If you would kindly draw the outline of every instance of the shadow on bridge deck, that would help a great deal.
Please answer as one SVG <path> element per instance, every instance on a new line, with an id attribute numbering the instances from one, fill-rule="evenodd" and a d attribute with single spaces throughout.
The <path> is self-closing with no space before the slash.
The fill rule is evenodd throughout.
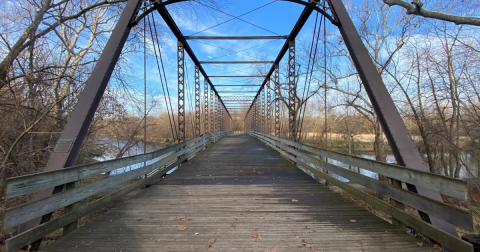
<path id="1" fill-rule="evenodd" d="M 257 140 L 247 135 L 235 135 L 227 136 L 177 170 L 161 182 L 145 190 L 141 193 L 49 246 L 42 251 L 259 251 L 429 251 L 434 249 L 416 245 L 417 240 L 407 234 L 399 232 L 391 225 L 340 196 L 304 173 L 289 162 Z M 177 226 L 185 226 L 186 230 L 178 231 Z M 184 220 L 176 220 L 176 216 L 185 216 Z"/>

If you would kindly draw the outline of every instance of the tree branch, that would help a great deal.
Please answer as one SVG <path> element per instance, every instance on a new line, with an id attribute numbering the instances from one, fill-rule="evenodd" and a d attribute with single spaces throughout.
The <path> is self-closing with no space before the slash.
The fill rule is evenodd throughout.
<path id="1" fill-rule="evenodd" d="M 410 4 L 402 0 L 383 0 L 384 3 L 390 6 L 395 5 L 400 6 L 407 10 L 407 14 L 411 14 L 428 18 L 431 18 L 445 21 L 452 22 L 458 25 L 464 24 L 476 26 L 480 26 L 480 18 L 472 17 L 467 17 L 439 12 L 423 9 L 423 3 L 419 0 L 413 0 Z"/>

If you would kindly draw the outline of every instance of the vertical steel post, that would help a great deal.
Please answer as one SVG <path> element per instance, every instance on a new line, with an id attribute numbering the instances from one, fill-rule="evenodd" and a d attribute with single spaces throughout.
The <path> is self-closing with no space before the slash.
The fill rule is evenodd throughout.
<path id="1" fill-rule="evenodd" d="M 253 131 L 258 131 L 258 106 L 257 99 L 255 99 L 253 106 Z"/>
<path id="2" fill-rule="evenodd" d="M 105 90 L 122 50 L 132 28 L 132 21 L 136 17 L 142 1 L 138 0 L 130 0 L 127 4 L 120 17 L 99 59 L 86 83 L 83 91 L 79 96 L 78 101 L 75 105 L 71 114 L 47 163 L 44 172 L 56 170 L 69 167 L 73 165 L 76 157 L 86 135 Z M 21 231 L 30 229 L 36 226 L 40 223 L 44 223 L 50 220 L 52 213 L 44 215 L 41 219 L 35 219 L 20 226 Z M 38 193 L 36 199 L 41 199 L 62 191 L 65 185 L 59 185 L 52 189 L 47 189 Z M 41 240 L 32 243 L 32 249 L 37 249 L 40 244 Z M 77 221 L 68 225 L 67 229 L 71 230 L 75 228 Z M 67 189 L 74 187 L 74 183 L 68 183 Z"/>
<path id="3" fill-rule="evenodd" d="M 216 97 L 216 102 L 217 100 L 216 105 L 217 105 L 216 112 L 217 110 L 216 120 L 216 132 L 219 132 L 220 130 L 221 110 L 221 106 L 219 101 L 219 97 L 217 95 Z"/>
<path id="4" fill-rule="evenodd" d="M 208 122 L 209 120 L 209 115 L 208 117 L 209 111 L 209 92 L 208 83 L 205 79 L 204 82 L 204 133 L 205 135 L 208 134 L 209 130 Z"/>
<path id="5" fill-rule="evenodd" d="M 276 137 L 280 137 L 280 93 L 279 72 L 279 66 L 275 64 L 274 77 L 274 88 L 275 102 L 274 107 L 275 105 L 274 112 L 274 117 L 275 115 L 274 122 L 275 124 L 274 129 L 274 133 Z"/>
<path id="6" fill-rule="evenodd" d="M 296 101 L 295 103 L 296 97 L 296 81 L 295 50 L 295 41 L 290 40 L 289 43 L 288 71 L 288 102 L 289 124 L 289 139 L 296 142 Z"/>
<path id="7" fill-rule="evenodd" d="M 198 66 L 196 64 L 195 68 L 195 72 L 194 76 L 195 82 L 195 120 L 194 124 L 195 128 L 195 138 L 199 137 L 200 136 L 201 128 L 201 112 L 200 93 L 200 74 Z"/>
<path id="8" fill-rule="evenodd" d="M 227 122 L 226 123 L 227 115 L 225 107 L 223 107 L 222 111 L 224 119 L 222 121 L 223 126 L 222 129 L 224 131 L 226 130 L 226 126 Z"/>
<path id="9" fill-rule="evenodd" d="M 262 119 L 261 132 L 265 133 L 266 131 L 266 116 L 265 111 L 266 113 L 265 98 L 266 100 L 265 93 L 265 88 L 264 88 L 261 93 L 261 113 Z"/>
<path id="10" fill-rule="evenodd" d="M 397 162 L 400 165 L 405 166 L 424 171 L 429 171 L 422 158 L 415 144 L 411 139 L 408 131 L 384 83 L 352 21 L 346 10 L 344 4 L 339 0 L 334 1 L 328 0 L 329 5 L 340 24 L 339 29 L 362 81 L 387 138 Z M 420 217 L 425 221 L 457 237 L 458 235 L 454 226 L 446 222 L 435 217 L 419 211 Z M 420 187 L 409 184 L 407 184 L 408 190 L 441 202 L 443 201 L 439 193 Z"/>
<path id="11" fill-rule="evenodd" d="M 218 132 L 218 122 L 217 124 L 218 118 L 218 100 L 215 94 L 215 110 L 214 125 L 214 132 Z"/>
<path id="12" fill-rule="evenodd" d="M 271 89 L 270 84 L 271 84 L 270 80 L 271 79 L 267 80 L 267 85 L 266 83 L 267 91 L 267 124 L 266 122 L 267 127 L 266 132 L 267 134 L 271 134 L 271 127 L 272 129 L 271 120 Z"/>
<path id="13" fill-rule="evenodd" d="M 215 133 L 214 119 L 215 113 L 215 94 L 213 89 L 211 87 L 210 92 L 210 102 L 211 100 L 210 107 L 210 132 L 211 134 Z"/>
<path id="14" fill-rule="evenodd" d="M 178 80 L 178 134 L 178 142 L 184 142 L 185 140 L 185 93 L 184 86 L 185 88 L 184 81 L 185 81 L 184 76 L 185 72 L 184 71 L 184 48 L 183 43 L 177 40 L 177 60 L 178 76 L 177 80 Z"/>
<path id="15" fill-rule="evenodd" d="M 220 104 L 219 115 L 219 131 L 220 133 L 223 129 L 223 123 L 224 115 L 224 111 L 221 105 Z"/>

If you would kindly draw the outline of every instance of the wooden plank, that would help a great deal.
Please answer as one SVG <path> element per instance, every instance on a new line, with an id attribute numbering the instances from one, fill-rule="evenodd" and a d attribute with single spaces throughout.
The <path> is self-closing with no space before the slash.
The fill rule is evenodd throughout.
<path id="1" fill-rule="evenodd" d="M 442 245 L 447 247 L 455 251 L 473 252 L 473 245 L 469 243 L 451 235 L 451 234 L 444 231 L 435 227 L 430 224 L 425 222 L 420 219 L 399 210 L 395 208 L 391 208 L 391 215 L 395 218 L 416 230 L 421 233 L 435 240 L 435 241 L 439 241 Z"/>
<path id="2" fill-rule="evenodd" d="M 174 153 L 155 163 L 144 167 L 114 176 L 77 188 L 59 193 L 43 199 L 5 210 L 5 220 L 4 225 L 6 229 L 14 227 L 33 219 L 40 217 L 57 209 L 74 203 L 98 193 L 104 190 L 148 173 L 166 164 L 174 159 L 187 153 L 209 141 L 207 139 L 190 147 Z"/>
<path id="3" fill-rule="evenodd" d="M 118 191 L 101 198 L 86 205 L 80 207 L 51 221 L 42 224 L 34 228 L 17 235 L 6 240 L 5 246 L 7 252 L 12 252 L 17 250 L 63 227 L 96 210 L 114 202 L 117 199 L 135 190 L 145 186 L 162 176 L 164 174 L 161 169 L 157 173 L 147 178 L 133 184 Z M 202 150 L 202 147 L 197 147 L 192 153 L 175 162 L 165 169 L 166 170 L 170 169 L 187 160 Z"/>
<path id="4" fill-rule="evenodd" d="M 415 170 L 411 168 L 396 165 L 392 164 L 388 164 L 376 161 L 325 150 L 300 144 L 287 140 L 261 133 L 255 132 L 254 134 L 259 137 L 266 137 L 300 149 L 320 156 L 334 159 L 344 163 L 348 164 L 393 178 L 408 183 L 435 191 L 447 195 L 463 200 L 467 200 L 467 182 L 463 180 L 448 177 L 437 174 Z"/>
<path id="5" fill-rule="evenodd" d="M 204 135 L 204 136 L 171 146 L 160 150 L 145 154 L 92 164 L 79 166 L 53 171 L 34 174 L 11 178 L 7 180 L 6 198 L 12 198 L 31 193 L 44 189 L 86 178 L 93 175 L 109 171 L 150 160 L 175 151 L 176 150 L 205 139 L 209 137 L 209 135 Z"/>
<path id="6" fill-rule="evenodd" d="M 360 251 L 408 251 L 417 252 L 430 250 L 425 246 L 420 247 L 415 244 L 418 240 L 396 230 L 390 224 L 332 191 L 305 174 L 274 151 L 252 137 L 238 134 L 226 137 L 191 159 L 158 183 L 145 190 L 68 235 L 41 249 L 43 251 L 73 252 L 88 251 L 154 251 L 158 250 L 182 252 L 207 250 L 210 238 L 216 240 L 209 250 L 216 251 L 264 251 L 268 249 L 280 252 L 308 250 L 302 243 L 303 239 L 316 247 L 312 250 L 347 252 Z M 180 231 L 175 228 L 180 225 L 185 225 L 188 230 Z M 250 238 L 255 233 L 261 235 L 263 239 Z M 183 220 L 175 220 L 178 215 L 187 217 Z"/>
<path id="7" fill-rule="evenodd" d="M 269 143 L 268 144 L 273 148 L 282 153 L 288 158 L 300 164 L 314 174 L 325 179 L 331 183 L 350 193 L 359 199 L 369 204 L 375 208 L 391 215 L 398 220 L 413 228 L 419 232 L 439 242 L 443 245 L 456 250 L 457 251 L 469 251 L 473 252 L 473 245 L 462 240 L 442 230 L 438 229 L 430 224 L 405 212 L 393 207 L 385 202 L 380 200 L 357 189 L 325 173 L 311 167 L 311 165 L 306 163 L 290 154 L 283 151 Z"/>
<path id="8" fill-rule="evenodd" d="M 435 216 L 456 226 L 473 232 L 472 212 L 441 202 L 392 186 L 380 181 L 346 169 L 317 159 L 294 149 L 287 147 L 288 151 L 293 154 L 308 161 L 308 162 L 332 172 L 353 182 L 364 186 L 372 190 L 422 211 Z M 317 167 L 311 167 L 315 169 Z"/>

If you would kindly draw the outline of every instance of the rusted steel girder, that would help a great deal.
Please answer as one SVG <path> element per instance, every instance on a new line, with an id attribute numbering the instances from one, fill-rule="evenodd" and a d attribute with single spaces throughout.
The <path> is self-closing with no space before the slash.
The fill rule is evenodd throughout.
<path id="1" fill-rule="evenodd" d="M 195 121 L 194 125 L 195 129 L 195 138 L 199 137 L 201 133 L 200 134 L 201 128 L 201 112 L 200 93 L 200 74 L 198 66 L 195 66 L 194 81 L 195 79 Z"/>
<path id="2" fill-rule="evenodd" d="M 83 91 L 79 96 L 78 101 L 75 105 L 54 149 L 50 156 L 46 166 L 44 172 L 56 170 L 69 167 L 73 165 L 76 157 L 89 128 L 94 116 L 119 57 L 132 28 L 135 24 L 134 22 L 138 14 L 142 1 L 138 0 L 130 0 L 127 4 L 120 17 L 99 59 L 86 83 Z M 42 223 L 48 222 L 51 219 L 52 213 L 44 215 L 41 219 L 32 220 L 20 226 L 20 232 L 34 227 Z M 40 192 L 35 199 L 41 199 L 62 191 L 65 185 L 59 185 L 52 189 L 47 189 Z M 32 242 L 30 249 L 37 251 L 42 239 Z M 76 227 L 77 221 L 69 225 L 68 229 L 72 230 Z M 66 185 L 66 189 L 74 188 L 74 183 L 70 183 Z"/>
<path id="3" fill-rule="evenodd" d="M 363 83 L 384 131 L 387 139 L 398 164 L 404 166 L 424 171 L 429 171 L 415 144 L 411 139 L 408 131 L 384 83 L 352 21 L 342 1 L 338 0 L 327 0 L 336 20 L 340 23 L 339 29 L 356 68 Z M 446 222 L 435 217 L 419 211 L 420 217 L 425 221 L 455 236 L 459 236 L 454 226 Z M 409 184 L 407 184 L 408 190 L 441 202 L 443 201 L 440 194 L 436 192 Z"/>
<path id="4" fill-rule="evenodd" d="M 209 119 L 209 94 L 208 83 L 205 79 L 204 81 L 204 134 L 208 134 L 209 130 L 209 123 L 208 125 Z"/>
<path id="5" fill-rule="evenodd" d="M 215 115 L 215 94 L 213 90 L 211 88 L 210 90 L 210 111 L 209 115 L 210 125 L 210 133 L 214 133 L 215 131 L 214 123 L 215 119 L 214 117 Z"/>
<path id="6" fill-rule="evenodd" d="M 184 60 L 184 47 L 182 42 L 178 41 L 177 44 L 177 69 L 178 77 L 177 75 L 178 89 L 178 142 L 185 142 L 185 86 L 184 80 L 185 82 L 184 73 L 185 75 L 184 68 L 185 63 Z"/>
<path id="7" fill-rule="evenodd" d="M 266 132 L 267 134 L 271 134 L 271 97 L 271 81 L 269 80 L 268 79 L 266 87 L 267 86 L 266 90 L 267 94 L 267 100 L 266 104 L 267 108 L 267 121 L 266 126 L 267 124 Z"/>
<path id="8" fill-rule="evenodd" d="M 288 107 L 287 105 L 289 120 L 289 139 L 296 142 L 296 131 L 297 133 L 296 126 L 296 76 L 295 53 L 295 41 L 289 41 L 288 68 Z"/>
<path id="9" fill-rule="evenodd" d="M 275 124 L 274 129 L 274 133 L 276 137 L 280 137 L 280 91 L 279 74 L 279 70 L 278 65 L 275 66 L 274 77 L 274 93 L 275 97 L 274 122 Z"/>

